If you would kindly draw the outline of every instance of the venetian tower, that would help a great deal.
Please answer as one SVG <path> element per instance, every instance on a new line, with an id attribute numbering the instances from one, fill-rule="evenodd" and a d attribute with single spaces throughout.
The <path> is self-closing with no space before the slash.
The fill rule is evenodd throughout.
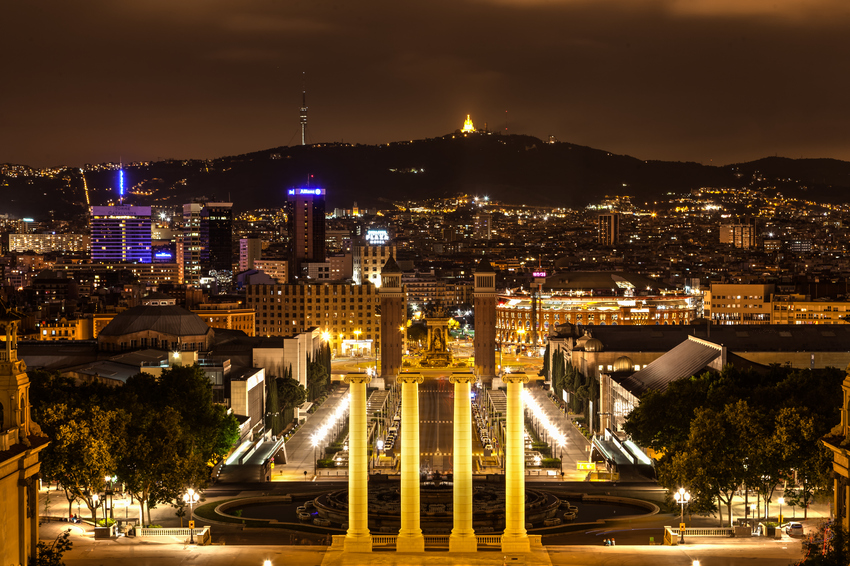
<path id="1" fill-rule="evenodd" d="M 394 384 L 402 366 L 402 356 L 403 334 L 406 330 L 406 299 L 401 280 L 402 272 L 391 254 L 381 270 L 380 304 L 381 308 L 380 324 L 381 332 L 381 375 L 387 385 Z"/>
<path id="2" fill-rule="evenodd" d="M 474 278 L 473 300 L 475 319 L 474 351 L 475 363 L 475 372 L 485 385 L 490 385 L 496 374 L 495 351 L 496 339 L 496 303 L 495 272 L 487 259 L 482 259 L 475 269 Z"/>

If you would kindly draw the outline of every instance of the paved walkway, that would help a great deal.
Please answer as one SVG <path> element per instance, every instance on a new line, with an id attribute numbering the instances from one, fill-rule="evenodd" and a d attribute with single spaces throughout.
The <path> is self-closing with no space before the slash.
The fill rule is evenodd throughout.
<path id="1" fill-rule="evenodd" d="M 578 429 L 573 423 L 571 417 L 562 412 L 549 398 L 547 392 L 540 387 L 535 386 L 527 388 L 544 412 L 549 421 L 556 425 L 567 437 L 566 447 L 561 453 L 565 481 L 584 481 L 588 472 L 577 470 L 578 461 L 588 461 L 590 442 Z M 552 477 L 545 475 L 535 475 L 532 471 L 527 478 L 533 480 L 537 477 L 551 481 Z M 553 446 L 553 455 L 557 456 L 558 448 Z"/>
<path id="2" fill-rule="evenodd" d="M 315 478 L 315 458 L 323 458 L 323 445 L 314 450 L 312 444 L 312 436 L 325 424 L 349 391 L 348 385 L 342 384 L 336 386 L 325 402 L 312 414 L 305 421 L 286 443 L 287 463 L 275 466 L 272 475 L 272 481 L 302 481 Z M 326 439 L 325 445 L 335 439 Z"/>

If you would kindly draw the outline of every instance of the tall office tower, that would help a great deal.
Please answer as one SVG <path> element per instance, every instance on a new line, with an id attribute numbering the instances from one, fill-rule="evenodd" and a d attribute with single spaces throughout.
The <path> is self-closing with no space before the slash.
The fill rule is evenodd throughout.
<path id="1" fill-rule="evenodd" d="M 359 243 L 353 246 L 353 278 L 356 285 L 364 284 L 370 282 L 380 287 L 382 281 L 381 277 L 382 269 L 388 258 L 396 256 L 396 246 L 389 243 L 389 238 L 387 230 L 368 230 L 364 239 Z"/>
<path id="2" fill-rule="evenodd" d="M 480 239 L 487 240 L 491 239 L 492 229 L 492 214 L 488 213 L 479 213 L 474 216 L 474 234 L 476 239 Z"/>
<path id="3" fill-rule="evenodd" d="M 473 300 L 475 319 L 474 352 L 475 366 L 475 374 L 481 377 L 483 383 L 489 386 L 496 374 L 495 354 L 496 304 L 495 273 L 488 260 L 482 258 L 474 272 L 474 296 Z"/>
<path id="4" fill-rule="evenodd" d="M 324 262 L 326 258 L 325 225 L 325 188 L 305 188 L 289 189 L 288 194 L 288 200 L 286 204 L 287 224 L 291 250 L 290 278 L 296 278 L 302 275 L 302 263 L 309 262 Z"/>
<path id="5" fill-rule="evenodd" d="M 117 205 L 119 206 L 91 206 L 91 258 L 93 263 L 115 263 L 120 262 L 151 263 L 151 206 L 144 206 Z"/>
<path id="6" fill-rule="evenodd" d="M 206 276 L 212 270 L 219 272 L 224 271 L 231 272 L 233 268 L 232 231 L 232 203 L 213 202 L 205 204 L 201 212 L 201 241 L 202 245 L 201 256 L 202 275 Z"/>
<path id="7" fill-rule="evenodd" d="M 261 258 L 262 248 L 262 240 L 257 238 L 240 238 L 239 261 L 239 265 L 238 269 L 240 272 L 254 268 L 254 261 Z"/>
<path id="8" fill-rule="evenodd" d="M 388 385 L 393 385 L 402 367 L 402 354 L 404 339 L 404 334 L 407 330 L 406 325 L 406 296 L 402 283 L 402 272 L 391 254 L 382 267 L 382 285 L 380 291 L 380 301 L 381 311 L 380 322 L 381 344 L 381 375 Z"/>
<path id="9" fill-rule="evenodd" d="M 180 259 L 182 266 L 182 282 L 186 284 L 198 284 L 202 275 L 201 270 L 201 254 L 202 249 L 201 230 L 201 213 L 204 206 L 199 203 L 183 204 L 183 230 L 178 244 Z"/>
<path id="10" fill-rule="evenodd" d="M 598 224 L 598 233 L 597 242 L 601 245 L 612 246 L 619 243 L 620 227 L 620 218 L 618 213 L 604 213 L 599 215 L 597 220 Z"/>

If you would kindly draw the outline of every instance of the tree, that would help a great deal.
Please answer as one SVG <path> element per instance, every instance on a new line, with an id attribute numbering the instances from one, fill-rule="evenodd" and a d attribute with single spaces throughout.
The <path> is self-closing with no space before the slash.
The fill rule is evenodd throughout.
<path id="1" fill-rule="evenodd" d="M 164 371 L 159 378 L 143 373 L 130 378 L 121 390 L 124 409 L 131 417 L 126 431 L 131 449 L 122 453 L 119 458 L 119 477 L 126 483 L 131 493 L 147 511 L 149 524 L 151 508 L 177 499 L 182 491 L 191 486 L 198 490 L 205 487 L 209 479 L 209 469 L 219 459 L 228 453 L 239 437 L 238 421 L 222 406 L 212 402 L 212 386 L 201 367 L 195 366 L 176 366 Z"/>
<path id="2" fill-rule="evenodd" d="M 70 529 L 66 529 L 56 537 L 52 543 L 48 543 L 41 541 L 37 543 L 35 555 L 31 557 L 28 563 L 31 566 L 65 566 L 62 560 L 63 554 L 72 548 L 73 542 L 69 540 L 70 533 Z"/>
<path id="3" fill-rule="evenodd" d="M 730 523 L 732 498 L 738 488 L 747 477 L 748 469 L 745 463 L 751 444 L 751 432 L 754 427 L 753 418 L 745 401 L 728 405 L 721 413 L 711 409 L 698 409 L 690 425 L 688 440 L 683 449 L 674 454 L 670 460 L 659 467 L 659 482 L 672 491 L 681 486 L 689 487 L 692 495 L 691 508 L 697 511 L 708 511 L 713 509 L 715 500 L 727 507 Z M 722 525 L 722 510 L 719 518 Z"/>
<path id="4" fill-rule="evenodd" d="M 306 401 L 307 394 L 305 389 L 294 379 L 290 377 L 277 378 L 278 411 L 285 416 L 286 422 L 293 420 L 292 410 Z"/>
<path id="5" fill-rule="evenodd" d="M 314 400 L 326 392 L 329 379 L 329 374 L 326 369 L 325 364 L 320 360 L 311 361 L 308 355 L 307 378 L 307 385 L 311 400 Z"/>
<path id="6" fill-rule="evenodd" d="M 538 375 L 543 376 L 547 380 L 551 381 L 550 354 L 550 344 L 551 343 L 547 342 L 543 358 L 542 368 Z"/>
<path id="7" fill-rule="evenodd" d="M 93 495 L 105 489 L 104 477 L 115 474 L 116 468 L 115 454 L 124 449 L 123 418 L 117 411 L 104 410 L 95 404 L 85 409 L 74 409 L 61 402 L 41 409 L 41 426 L 52 440 L 43 453 L 42 468 L 47 476 L 58 481 L 63 487 L 69 503 L 69 516 L 72 512 L 73 500 L 83 500 L 93 515 L 96 506 Z"/>

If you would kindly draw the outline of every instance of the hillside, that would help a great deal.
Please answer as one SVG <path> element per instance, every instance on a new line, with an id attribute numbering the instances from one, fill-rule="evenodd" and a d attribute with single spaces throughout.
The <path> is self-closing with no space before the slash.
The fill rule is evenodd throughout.
<path id="1" fill-rule="evenodd" d="M 305 185 L 312 174 L 311 185 L 326 187 L 328 207 L 350 207 L 355 200 L 362 207 L 387 207 L 400 200 L 447 196 L 460 193 L 476 194 L 516 204 L 580 207 L 614 194 L 634 195 L 637 203 L 657 199 L 669 192 L 682 193 L 697 187 L 771 186 L 782 190 L 784 194 L 834 202 L 844 201 L 850 189 L 850 163 L 836 160 L 768 158 L 748 163 L 719 167 L 680 162 L 646 161 L 567 143 L 548 144 L 534 137 L 518 135 L 449 135 L 438 138 L 392 143 L 378 146 L 331 144 L 274 148 L 254 153 L 208 160 L 164 161 L 138 167 L 126 166 L 126 185 L 133 193 L 125 201 L 130 204 L 182 204 L 201 197 L 233 201 L 237 210 L 282 206 L 287 188 Z M 67 169 L 54 176 L 0 177 L 0 213 L 44 217 L 51 211 L 59 218 L 85 212 L 83 180 L 78 169 Z M 114 197 L 118 174 L 114 171 L 86 172 L 86 179 L 92 204 L 102 204 Z"/>

